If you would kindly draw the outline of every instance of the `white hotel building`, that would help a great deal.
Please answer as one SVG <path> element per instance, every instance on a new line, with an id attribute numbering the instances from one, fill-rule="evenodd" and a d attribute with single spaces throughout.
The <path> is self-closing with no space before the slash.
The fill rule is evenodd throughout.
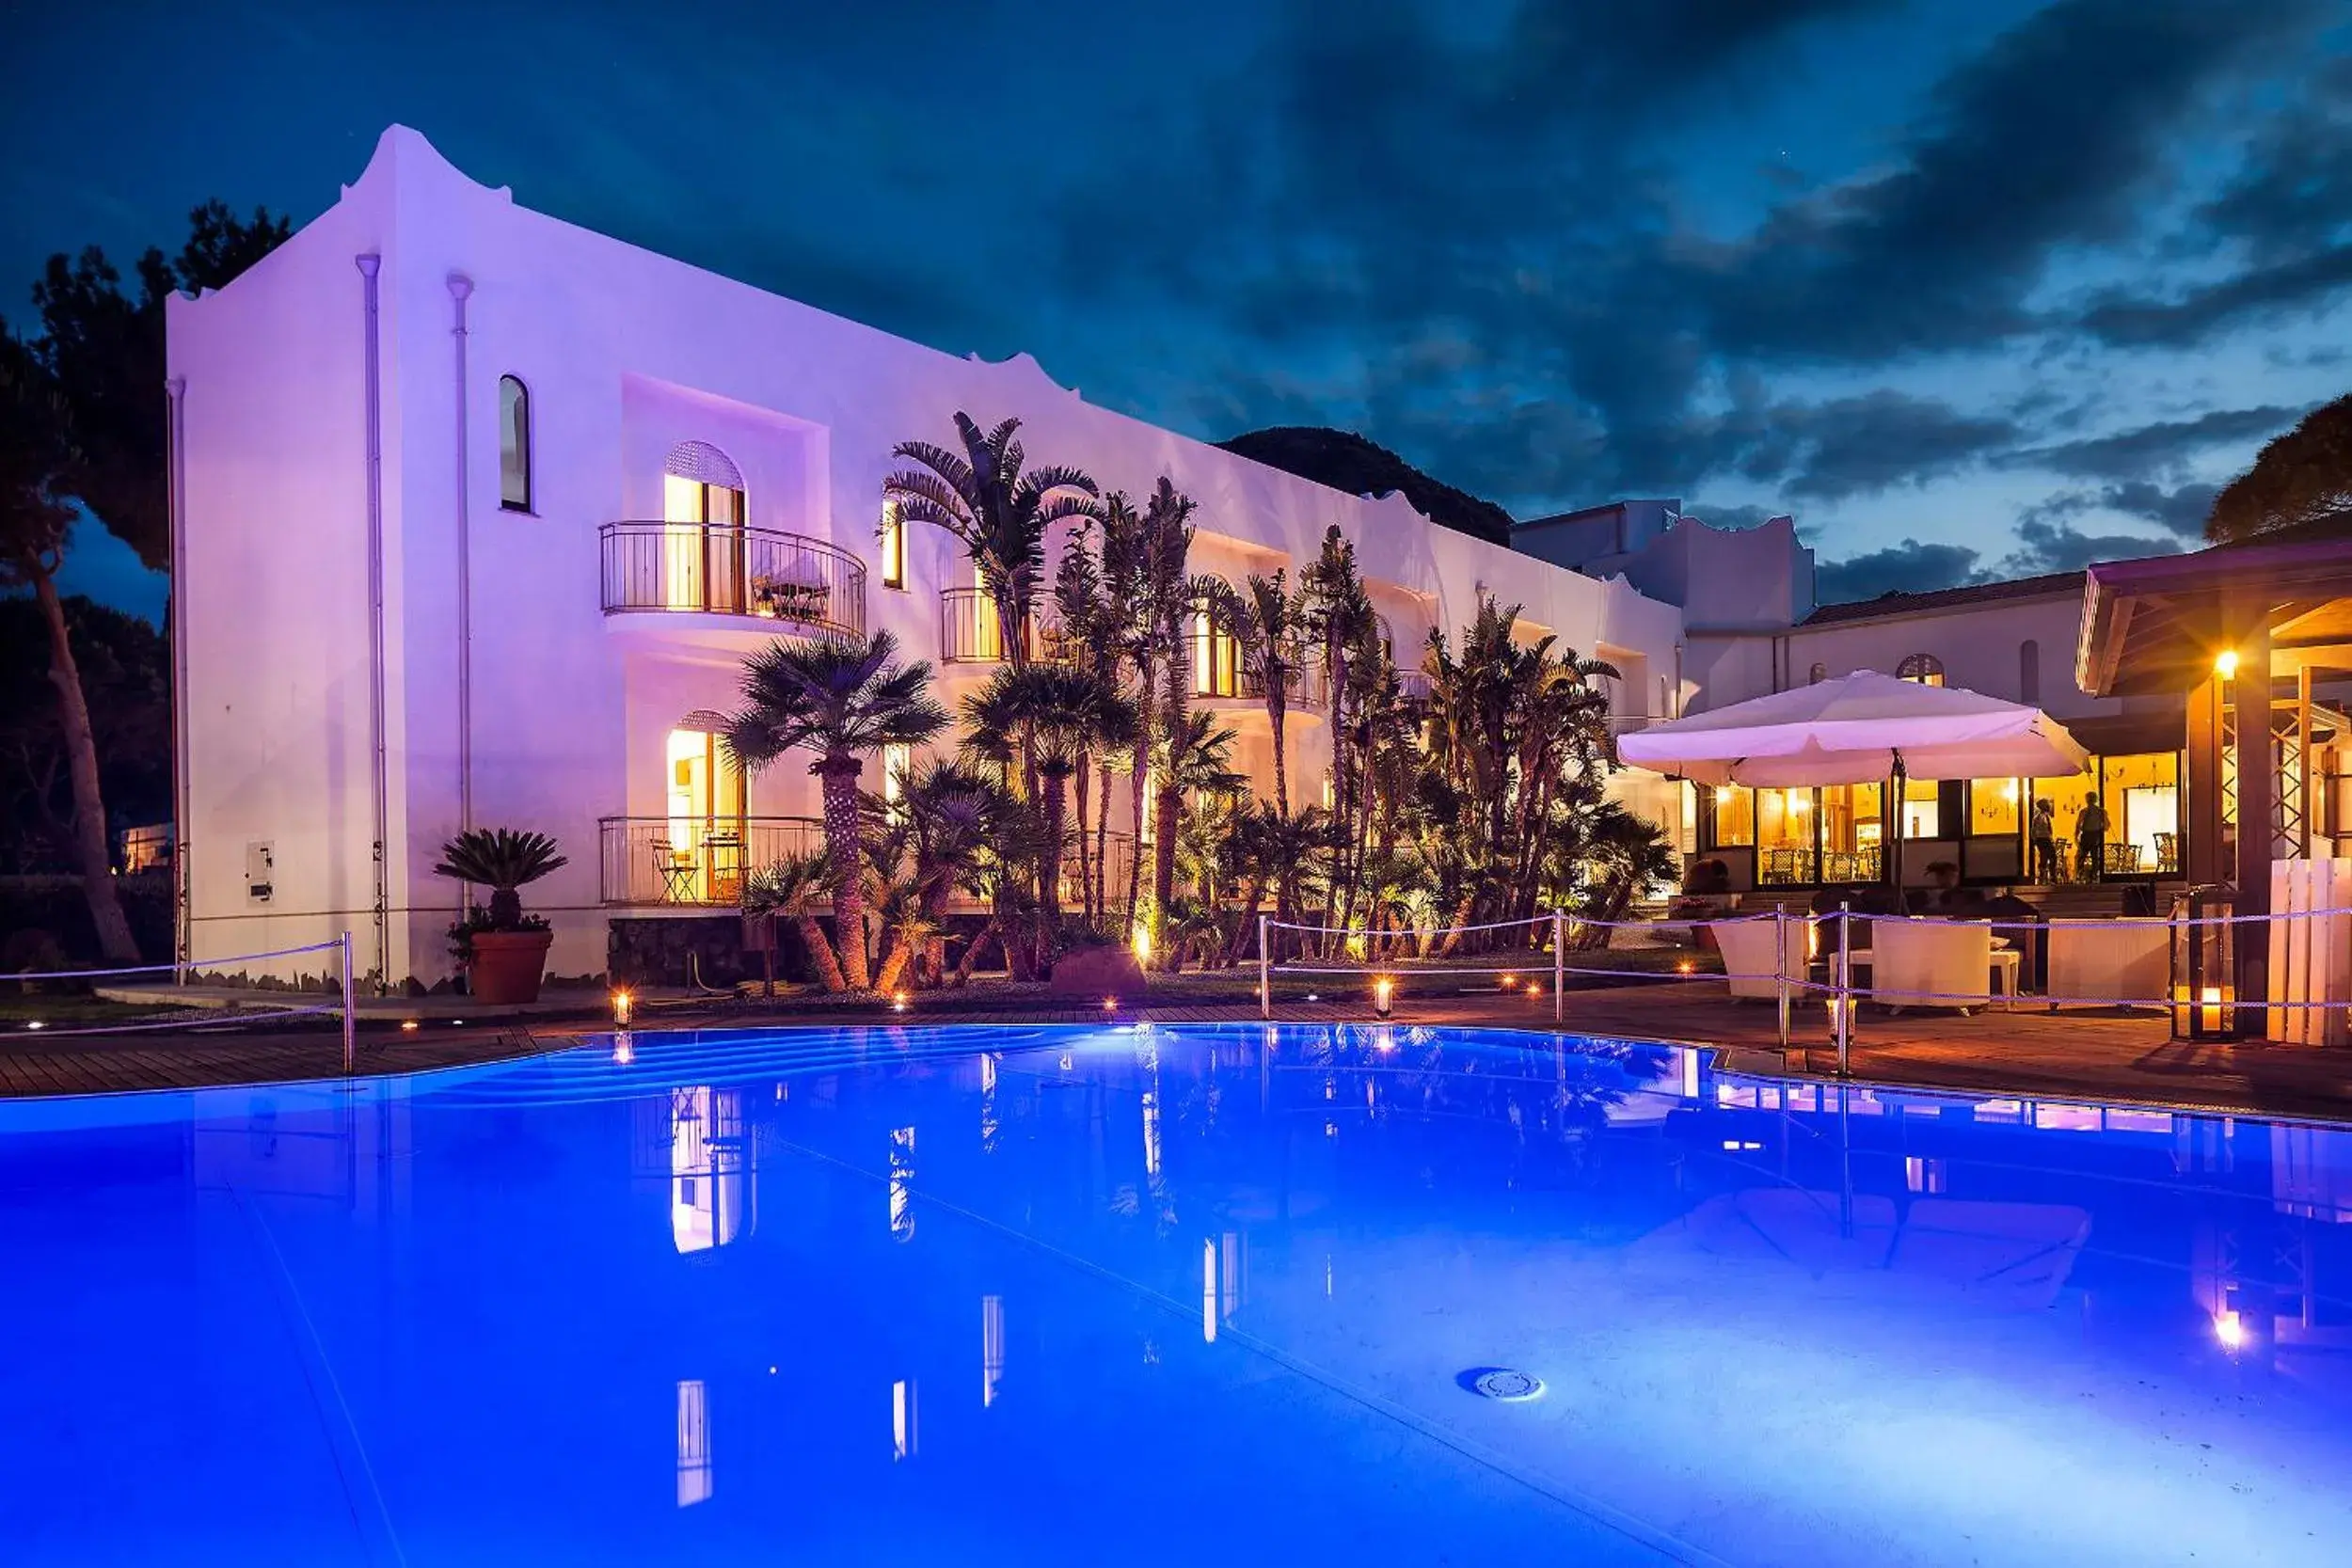
<path id="1" fill-rule="evenodd" d="M 1085 402 L 1023 356 L 1000 364 L 956 358 L 535 213 L 460 174 L 414 132 L 393 127 L 335 205 L 226 289 L 168 302 L 184 951 L 199 960 L 355 933 L 357 965 L 397 983 L 444 979 L 458 888 L 430 873 L 444 841 L 466 824 L 550 832 L 571 863 L 525 896 L 557 929 L 551 974 L 602 973 L 613 919 L 705 919 L 729 906 L 741 871 L 797 840 L 817 810 L 816 782 L 791 759 L 748 781 L 730 777 L 711 739 L 712 718 L 736 705 L 740 661 L 771 637 L 883 627 L 941 670 L 950 705 L 987 674 L 1000 650 L 961 546 L 933 530 L 883 532 L 879 487 L 900 440 L 953 441 L 952 415 L 1020 419 L 1030 460 L 1076 465 L 1107 487 L 1142 493 L 1164 474 L 1200 503 L 1193 565 L 1234 579 L 1311 561 L 1330 525 L 1349 537 L 1399 652 L 1468 621 L 1483 594 L 1521 607 L 1522 630 L 1614 662 L 1623 723 L 1678 707 L 1684 612 L 1617 577 L 1587 575 L 1434 526 L 1401 499 L 1347 496 Z M 1194 660 L 1202 702 L 1239 733 L 1241 764 L 1262 784 L 1271 777 L 1271 736 L 1260 705 L 1211 659 Z M 1312 692 L 1288 726 L 1292 779 L 1320 779 L 1330 751 Z M 1633 774 L 1619 784 L 1662 819 L 1674 817 L 1674 790 Z"/>

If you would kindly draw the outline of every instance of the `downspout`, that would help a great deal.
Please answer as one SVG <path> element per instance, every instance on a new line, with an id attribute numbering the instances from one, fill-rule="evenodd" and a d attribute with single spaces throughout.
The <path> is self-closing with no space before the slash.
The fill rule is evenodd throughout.
<path id="1" fill-rule="evenodd" d="M 167 606 L 170 637 L 174 788 L 173 806 L 174 962 L 184 965 L 192 960 L 192 868 L 189 852 L 190 808 L 187 647 L 187 555 L 184 537 L 184 376 L 167 378 L 167 507 L 171 578 Z M 187 970 L 175 971 L 175 983 L 186 983 Z"/>
<path id="2" fill-rule="evenodd" d="M 376 993 L 382 996 L 389 987 L 389 830 L 388 723 L 385 664 L 385 610 L 382 467 L 379 253 L 363 253 L 354 259 L 363 277 L 365 341 L 366 460 L 369 562 L 372 766 L 373 886 Z"/>
<path id="3" fill-rule="evenodd" d="M 457 666 L 456 708 L 459 826 L 461 832 L 472 827 L 471 793 L 470 583 L 469 470 L 469 466 L 467 303 L 474 286 L 466 275 L 452 273 L 446 282 L 454 305 L 455 418 L 455 511 Z M 461 911 L 470 893 L 461 887 Z"/>

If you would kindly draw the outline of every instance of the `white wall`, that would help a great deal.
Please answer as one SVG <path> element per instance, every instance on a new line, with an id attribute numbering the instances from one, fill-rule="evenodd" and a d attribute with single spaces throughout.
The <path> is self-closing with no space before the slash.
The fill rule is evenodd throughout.
<path id="1" fill-rule="evenodd" d="M 264 931 L 365 927 L 369 883 L 366 598 L 358 249 L 384 253 L 386 501 L 395 976 L 444 974 L 441 936 L 457 890 L 429 875 L 439 844 L 457 825 L 457 398 L 451 274 L 470 277 L 466 491 L 470 525 L 473 821 L 553 832 L 573 862 L 525 899 L 557 924 L 556 973 L 601 969 L 604 912 L 596 908 L 597 817 L 659 812 L 663 736 L 686 711 L 734 706 L 737 668 L 767 628 L 723 617 L 603 614 L 596 530 L 613 519 L 659 517 L 661 455 L 688 437 L 717 444 L 745 473 L 752 524 L 824 539 L 867 562 L 866 624 L 895 631 L 913 657 L 938 657 L 941 588 L 971 582 L 961 550 L 936 531 L 910 530 L 908 592 L 884 590 L 873 569 L 880 484 L 901 439 L 954 444 L 953 413 L 1020 418 L 1030 461 L 1070 463 L 1139 497 L 1164 473 L 1199 503 L 1202 564 L 1232 571 L 1304 565 L 1333 524 L 1348 536 L 1408 659 L 1429 625 L 1459 628 L 1489 592 L 1577 650 L 1641 659 L 1646 676 L 1673 671 L 1681 614 L 1618 581 L 1601 582 L 1431 525 L 1400 498 L 1352 498 L 1084 402 L 1024 356 L 997 365 L 949 356 L 536 214 L 463 177 L 414 133 L 394 127 L 345 198 L 245 278 L 169 311 L 173 372 L 187 376 L 195 884 L 201 953 L 260 941 Z M 535 436 L 533 515 L 499 511 L 496 384 L 505 372 L 530 386 Z M 243 839 L 280 840 L 281 892 L 265 919 L 242 905 Z M 790 758 L 753 786 L 755 812 L 813 810 L 803 765 Z M 1315 798 L 1327 727 L 1304 715 L 1291 725 L 1295 801 Z M 952 701 L 985 671 L 957 671 L 944 694 Z"/>

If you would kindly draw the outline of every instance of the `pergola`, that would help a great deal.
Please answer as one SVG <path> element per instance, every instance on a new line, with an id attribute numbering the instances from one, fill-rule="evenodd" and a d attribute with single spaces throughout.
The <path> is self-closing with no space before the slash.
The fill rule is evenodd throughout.
<path id="1" fill-rule="evenodd" d="M 2352 728 L 2331 699 L 2352 685 L 2352 540 L 2227 546 L 2187 555 L 2095 564 L 2088 569 L 2076 658 L 2076 682 L 2088 694 L 2127 697 L 2186 694 L 2186 729 L 2183 784 L 2183 871 L 2191 883 L 2233 884 L 2237 914 L 2269 913 L 2272 862 L 2331 852 L 2340 800 L 2333 748 Z M 2256 1002 L 2267 995 L 2267 931 L 2260 922 L 2237 927 L 2233 964 L 2236 997 Z M 2238 831 L 2241 823 L 2268 823 L 2269 832 Z M 2242 1013 L 2240 1021 L 2260 1033 L 2259 1019 Z M 2340 804 L 2352 809 L 2352 787 L 2344 787 Z"/>

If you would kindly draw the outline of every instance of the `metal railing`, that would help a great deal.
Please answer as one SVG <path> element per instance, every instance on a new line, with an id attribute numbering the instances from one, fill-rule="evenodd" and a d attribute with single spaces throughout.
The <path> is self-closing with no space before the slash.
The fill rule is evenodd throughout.
<path id="1" fill-rule="evenodd" d="M 1293 664 L 1284 672 L 1283 682 L 1286 706 L 1292 709 L 1320 711 L 1328 708 L 1328 672 L 1320 665 Z M 1243 670 L 1239 680 L 1238 696 L 1263 704 L 1267 688 L 1263 670 Z"/>
<path id="2" fill-rule="evenodd" d="M 862 636 L 866 626 L 866 568 L 857 558 L 823 541 L 764 529 L 652 521 L 619 521 L 601 527 L 602 606 L 606 612 L 682 611 L 730 614 L 771 620 L 817 632 Z"/>
<path id="3" fill-rule="evenodd" d="M 977 587 L 946 589 L 941 592 L 942 616 L 942 664 L 1005 662 L 1008 654 L 994 597 Z M 1027 631 L 1027 660 L 1034 663 L 1075 661 L 1075 651 L 1057 622 L 1033 610 Z"/>
<path id="4" fill-rule="evenodd" d="M 744 879 L 791 855 L 821 851 L 825 842 L 820 819 L 779 816 L 709 817 L 616 817 L 600 819 L 599 901 L 606 906 L 732 907 L 738 903 Z"/>

